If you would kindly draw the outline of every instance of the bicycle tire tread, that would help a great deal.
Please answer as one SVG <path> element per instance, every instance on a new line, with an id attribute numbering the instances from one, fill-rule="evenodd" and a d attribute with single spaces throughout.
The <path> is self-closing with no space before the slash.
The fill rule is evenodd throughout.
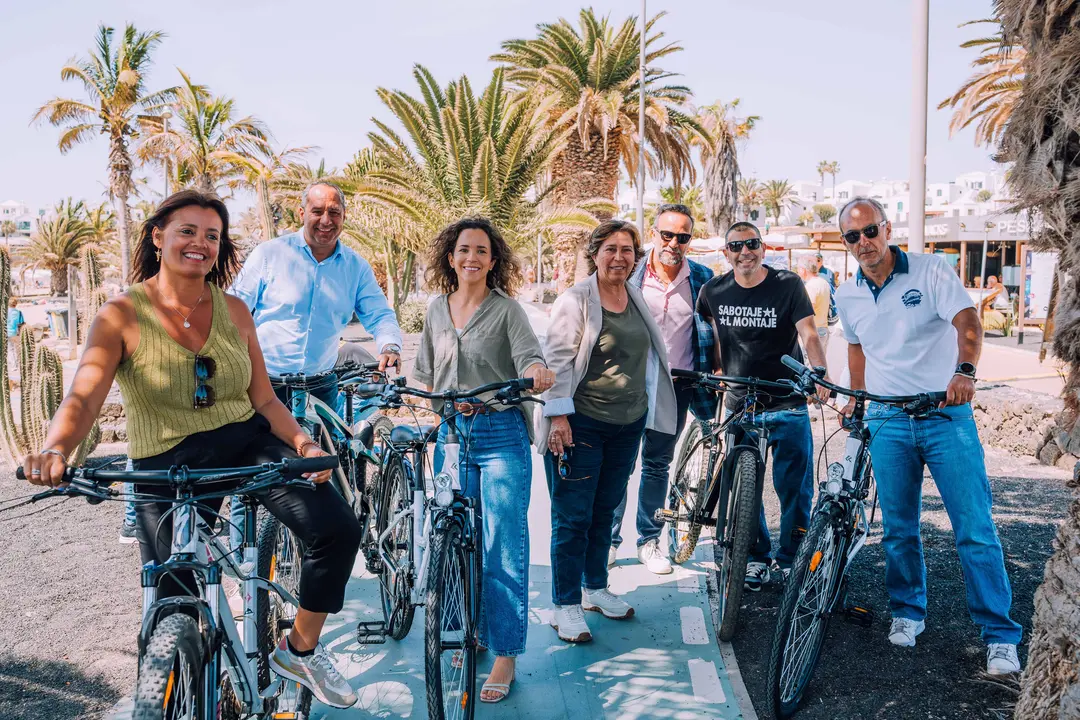
<path id="1" fill-rule="evenodd" d="M 193 669 L 193 696 L 199 706 L 200 680 L 203 669 L 203 638 L 195 619 L 184 613 L 177 613 L 167 616 L 155 627 L 140 663 L 132 716 L 133 720 L 162 720 L 168 679 L 172 670 L 174 657 L 181 653 L 187 655 Z"/>

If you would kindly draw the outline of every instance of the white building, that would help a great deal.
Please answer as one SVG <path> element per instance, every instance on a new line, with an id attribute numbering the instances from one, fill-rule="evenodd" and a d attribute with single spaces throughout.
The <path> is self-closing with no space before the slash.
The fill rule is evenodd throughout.
<path id="1" fill-rule="evenodd" d="M 15 223 L 18 235 L 28 236 L 37 229 L 39 218 L 44 214 L 44 210 L 34 213 L 29 206 L 20 201 L 9 200 L 0 203 L 0 222 L 11 221 Z"/>

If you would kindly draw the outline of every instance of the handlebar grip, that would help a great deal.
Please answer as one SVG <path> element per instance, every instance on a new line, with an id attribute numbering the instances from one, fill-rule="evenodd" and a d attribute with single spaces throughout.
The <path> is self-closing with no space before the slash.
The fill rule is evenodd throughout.
<path id="1" fill-rule="evenodd" d="M 24 469 L 21 465 L 16 468 L 16 479 L 23 481 L 28 480 Z M 74 468 L 66 467 L 64 474 L 64 482 L 70 482 L 74 475 L 75 471 Z"/>
<path id="2" fill-rule="evenodd" d="M 521 383 L 522 389 L 527 390 L 531 390 L 534 386 L 534 382 L 533 378 L 521 378 Z"/>
<path id="3" fill-rule="evenodd" d="M 354 386 L 354 391 L 359 395 L 369 397 L 374 397 L 381 394 L 387 386 L 383 384 L 373 383 L 363 383 Z"/>
<path id="4" fill-rule="evenodd" d="M 285 461 L 284 475 L 291 477 L 309 473 L 318 472 L 335 469 L 340 465 L 337 456 L 321 456 L 309 458 L 303 458 L 289 459 Z"/>
<path id="5" fill-rule="evenodd" d="M 676 378 L 697 379 L 701 373 L 694 371 L 679 369 L 671 369 L 670 372 L 671 377 Z"/>
<path id="6" fill-rule="evenodd" d="M 16 478 L 21 481 L 25 481 L 27 479 L 24 470 L 22 466 L 18 466 L 16 469 Z"/>
<path id="7" fill-rule="evenodd" d="M 808 369 L 807 367 L 790 356 L 786 354 L 781 357 L 781 363 L 786 367 L 799 374 L 805 373 Z"/>

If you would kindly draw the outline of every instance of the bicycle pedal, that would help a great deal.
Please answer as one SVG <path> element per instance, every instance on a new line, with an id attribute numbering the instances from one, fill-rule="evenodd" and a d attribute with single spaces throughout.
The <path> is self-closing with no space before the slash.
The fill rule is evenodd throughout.
<path id="1" fill-rule="evenodd" d="M 379 621 L 371 622 L 357 622 L 357 639 L 360 644 L 370 645 L 371 644 L 384 644 L 386 641 L 386 626 L 385 622 Z"/>
<path id="2" fill-rule="evenodd" d="M 265 688 L 259 692 L 260 697 L 265 700 L 277 698 L 281 693 L 284 686 L 282 680 L 278 679 L 272 682 Z"/>
<path id="3" fill-rule="evenodd" d="M 678 519 L 678 514 L 671 510 L 660 508 L 655 511 L 653 519 L 658 522 L 674 522 Z"/>
<path id="4" fill-rule="evenodd" d="M 849 605 L 844 608 L 844 612 L 845 620 L 868 628 L 872 626 L 874 621 L 873 612 L 871 609 L 853 605 Z"/>
<path id="5" fill-rule="evenodd" d="M 272 720 L 305 720 L 305 715 L 299 712 L 279 712 L 281 713 L 276 713 L 271 716 Z"/>

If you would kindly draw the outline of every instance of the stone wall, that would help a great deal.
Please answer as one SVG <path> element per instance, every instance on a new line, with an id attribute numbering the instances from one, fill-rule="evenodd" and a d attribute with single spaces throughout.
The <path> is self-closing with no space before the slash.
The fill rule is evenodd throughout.
<path id="1" fill-rule="evenodd" d="M 1047 394 L 1006 386 L 993 386 L 985 388 L 978 388 L 973 405 L 974 417 L 984 444 L 1004 450 L 1012 454 L 1037 457 L 1044 465 L 1056 464 L 1071 470 L 1080 454 L 1080 433 L 1074 443 L 1067 442 L 1068 435 L 1062 441 L 1057 419 L 1064 407 L 1061 399 Z"/>

